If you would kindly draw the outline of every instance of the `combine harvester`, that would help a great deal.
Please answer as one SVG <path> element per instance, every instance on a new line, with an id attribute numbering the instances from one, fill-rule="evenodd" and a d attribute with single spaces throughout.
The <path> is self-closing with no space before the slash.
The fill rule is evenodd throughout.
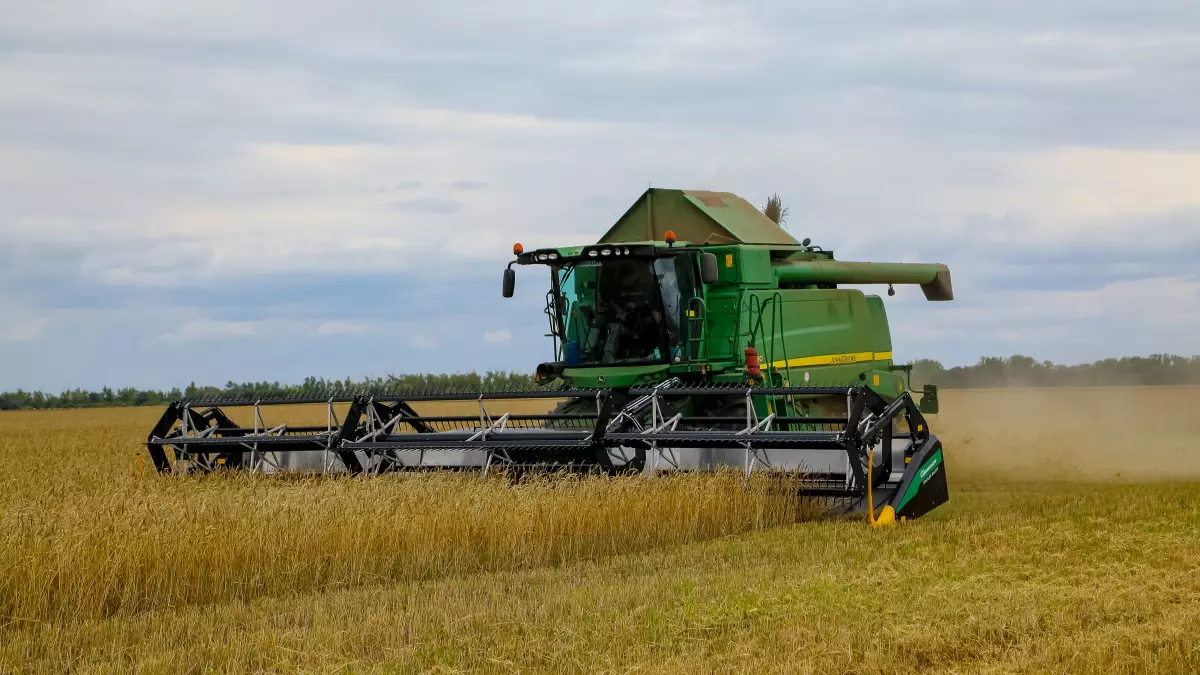
<path id="1" fill-rule="evenodd" d="M 365 473 L 418 469 L 590 470 L 610 473 L 724 469 L 781 471 L 801 476 L 806 494 L 831 498 L 845 509 L 868 509 L 872 522 L 918 517 L 949 499 L 941 446 L 921 413 L 937 413 L 937 387 L 925 386 L 919 407 L 908 391 L 909 366 L 894 365 L 889 327 L 882 298 L 840 285 L 893 284 L 919 284 L 928 300 L 952 300 L 950 272 L 943 264 L 836 262 L 831 252 L 795 239 L 746 201 L 730 193 L 649 189 L 595 245 L 525 250 L 518 244 L 503 277 L 503 296 L 514 295 L 516 265 L 546 267 L 551 280 L 545 306 L 555 358 L 538 366 L 536 391 L 364 393 L 282 399 L 198 400 L 172 402 L 148 438 L 149 451 L 159 472 L 205 472 L 233 466 L 256 471 L 308 470 Z M 325 423 L 317 426 L 267 425 L 265 406 L 325 405 Z M 477 403 L 478 415 L 421 416 L 412 405 L 447 401 Z M 536 415 L 498 414 L 507 401 L 533 398 L 561 401 L 552 412 Z M 237 424 L 226 411 L 236 407 L 253 423 Z"/>

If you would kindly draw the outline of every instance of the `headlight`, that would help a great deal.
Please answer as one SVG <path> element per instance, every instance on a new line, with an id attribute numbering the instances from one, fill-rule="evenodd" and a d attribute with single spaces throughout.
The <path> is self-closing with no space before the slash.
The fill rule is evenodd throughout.
<path id="1" fill-rule="evenodd" d="M 556 253 L 549 253 L 548 256 L 549 260 L 557 260 L 560 256 Z"/>
<path id="2" fill-rule="evenodd" d="M 537 260 L 540 261 L 545 261 L 549 259 L 549 258 L 548 254 L 542 253 L 537 255 Z"/>
<path id="3" fill-rule="evenodd" d="M 612 254 L 612 250 L 610 249 L 604 249 L 599 253 L 603 256 L 607 256 Z"/>
<path id="4" fill-rule="evenodd" d="M 596 257 L 599 255 L 598 254 L 597 250 L 593 249 L 588 251 L 588 256 L 591 257 Z"/>

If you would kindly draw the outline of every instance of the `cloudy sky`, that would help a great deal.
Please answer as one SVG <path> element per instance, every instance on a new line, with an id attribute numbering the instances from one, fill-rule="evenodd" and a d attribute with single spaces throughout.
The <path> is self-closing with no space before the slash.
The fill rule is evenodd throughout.
<path id="1" fill-rule="evenodd" d="M 541 271 L 521 269 L 515 300 L 499 297 L 500 272 L 515 239 L 530 246 L 592 242 L 647 185 L 734 191 L 757 203 L 776 190 L 790 204 L 792 229 L 848 259 L 946 262 L 955 273 L 956 302 L 929 304 L 912 288 L 889 301 L 897 358 L 935 357 L 951 365 L 1014 352 L 1064 362 L 1160 352 L 1200 353 L 1200 8 L 1193 2 L 1061 2 L 624 2 L 258 2 L 0 2 L 0 389 L 172 385 L 254 379 L 297 381 L 310 374 L 337 377 L 529 367 L 550 355 L 540 306 L 547 280 Z"/>

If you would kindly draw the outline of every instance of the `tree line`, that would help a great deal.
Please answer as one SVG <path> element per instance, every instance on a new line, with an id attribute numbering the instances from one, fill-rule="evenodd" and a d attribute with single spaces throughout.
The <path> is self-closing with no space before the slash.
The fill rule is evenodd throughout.
<path id="1" fill-rule="evenodd" d="M 1007 358 L 989 357 L 981 358 L 975 365 L 946 368 L 938 361 L 925 359 L 914 361 L 912 379 L 915 389 L 926 383 L 933 383 L 947 389 L 970 388 L 1071 386 L 1155 386 L 1200 384 L 1200 356 L 1185 357 L 1167 354 L 1157 354 L 1151 356 L 1107 359 L 1079 365 L 1062 365 L 1018 355 Z"/>
<path id="2" fill-rule="evenodd" d="M 308 377 L 299 385 L 285 385 L 278 382 L 228 382 L 223 386 L 198 386 L 194 382 L 182 389 L 177 387 L 169 390 L 143 390 L 131 387 L 114 390 L 107 387 L 99 391 L 76 389 L 56 394 L 18 391 L 0 393 L 0 410 L 73 408 L 122 406 L 161 405 L 178 400 L 195 400 L 211 398 L 274 398 L 316 396 L 332 396 L 362 392 L 433 391 L 479 391 L 524 390 L 533 388 L 532 376 L 526 373 L 497 371 L 489 371 L 482 374 L 474 372 L 463 374 L 412 374 L 355 380 L 348 378 L 342 380 Z"/>
<path id="3" fill-rule="evenodd" d="M 526 390 L 534 387 L 531 375 L 520 372 L 490 371 L 485 373 L 447 374 L 414 374 L 355 380 L 330 380 L 310 376 L 299 385 L 284 385 L 278 382 L 229 382 L 222 387 L 189 385 L 184 389 L 146 390 L 128 387 L 115 390 L 106 387 L 99 391 L 76 389 L 56 394 L 21 391 L 0 393 L 0 410 L 162 405 L 172 401 L 224 397 L 247 399 L 352 394 L 357 392 Z M 1200 356 L 1186 357 L 1163 354 L 1144 357 L 1109 359 L 1078 365 L 1060 365 L 1019 355 L 1006 358 L 984 357 L 975 365 L 946 368 L 936 360 L 922 359 L 913 363 L 912 383 L 916 389 L 929 382 L 946 389 L 969 388 L 1070 386 L 1150 386 L 1200 384 Z"/>

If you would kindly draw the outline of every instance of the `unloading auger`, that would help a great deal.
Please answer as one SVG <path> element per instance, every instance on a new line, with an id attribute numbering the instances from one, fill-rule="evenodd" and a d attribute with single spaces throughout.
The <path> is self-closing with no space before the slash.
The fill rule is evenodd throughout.
<path id="1" fill-rule="evenodd" d="M 503 277 L 503 296 L 514 295 L 516 265 L 548 267 L 552 283 L 545 305 L 555 358 L 537 367 L 536 389 L 499 392 L 344 392 L 279 399 L 229 398 L 172 402 L 149 436 L 148 449 L 159 472 L 208 472 L 224 467 L 268 472 L 301 471 L 368 473 L 425 469 L 528 471 L 532 469 L 636 473 L 729 469 L 784 472 L 801 478 L 803 493 L 828 498 L 849 508 L 869 508 L 872 523 L 920 516 L 949 499 L 941 444 L 923 416 L 938 411 L 937 388 L 927 384 L 917 405 L 908 386 L 909 367 L 893 365 L 889 327 L 882 299 L 842 284 L 898 284 L 919 284 L 928 300 L 952 300 L 950 274 L 945 265 L 843 262 L 806 240 L 798 242 L 750 204 L 730 193 L 649 189 L 595 245 L 526 251 L 518 244 Z M 325 423 L 290 424 L 265 421 L 284 411 L 300 411 Z M 544 401 L 543 414 L 517 414 L 508 409 L 515 399 Z M 434 406 L 460 414 L 421 414 Z"/>

